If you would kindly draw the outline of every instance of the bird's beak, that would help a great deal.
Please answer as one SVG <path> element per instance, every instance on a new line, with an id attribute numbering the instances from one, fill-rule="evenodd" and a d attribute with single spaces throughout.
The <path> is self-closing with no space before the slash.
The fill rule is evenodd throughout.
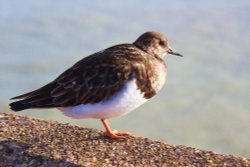
<path id="1" fill-rule="evenodd" d="M 176 52 L 170 48 L 169 48 L 167 52 L 169 54 L 171 54 L 177 56 L 183 57 L 183 55 L 181 55 L 181 54 Z"/>

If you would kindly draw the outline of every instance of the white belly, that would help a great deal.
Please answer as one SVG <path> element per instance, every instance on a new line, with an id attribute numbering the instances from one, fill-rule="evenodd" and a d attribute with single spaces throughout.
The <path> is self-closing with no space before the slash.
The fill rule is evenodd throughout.
<path id="1" fill-rule="evenodd" d="M 143 95 L 140 90 L 137 89 L 136 80 L 137 79 L 132 79 L 123 87 L 121 91 L 109 99 L 103 102 L 95 104 L 83 104 L 76 106 L 73 107 L 59 108 L 64 114 L 65 115 L 74 118 L 89 118 L 106 119 L 114 117 L 118 117 L 124 115 L 138 107 L 148 100 L 143 97 Z"/>

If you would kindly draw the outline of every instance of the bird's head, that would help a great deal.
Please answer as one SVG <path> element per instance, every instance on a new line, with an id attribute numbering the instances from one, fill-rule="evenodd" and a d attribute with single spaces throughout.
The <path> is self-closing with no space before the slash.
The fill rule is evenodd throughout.
<path id="1" fill-rule="evenodd" d="M 182 56 L 182 55 L 178 53 L 171 49 L 171 48 L 169 45 L 169 43 L 167 37 L 160 33 L 156 32 L 147 32 L 143 34 L 133 43 L 133 44 L 142 50 L 152 55 L 162 58 L 168 53 L 174 55 L 183 57 Z"/>

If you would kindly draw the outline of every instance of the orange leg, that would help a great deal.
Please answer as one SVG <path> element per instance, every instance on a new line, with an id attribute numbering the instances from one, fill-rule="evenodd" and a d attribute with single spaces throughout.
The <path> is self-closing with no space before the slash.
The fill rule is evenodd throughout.
<path id="1" fill-rule="evenodd" d="M 123 132 L 118 132 L 112 131 L 109 125 L 108 124 L 107 120 L 103 119 L 101 119 L 101 121 L 103 124 L 106 130 L 106 133 L 110 138 L 115 139 L 124 139 L 125 137 L 125 135 L 129 135 L 131 133 Z"/>

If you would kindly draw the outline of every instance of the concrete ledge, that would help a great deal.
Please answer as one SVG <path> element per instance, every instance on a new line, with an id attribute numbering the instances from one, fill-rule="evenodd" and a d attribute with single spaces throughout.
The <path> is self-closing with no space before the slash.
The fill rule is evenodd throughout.
<path id="1" fill-rule="evenodd" d="M 250 166 L 250 159 L 228 155 L 222 155 L 209 151 L 201 150 L 184 146 L 175 146 L 151 140 L 146 138 L 130 136 L 124 140 L 112 140 L 104 136 L 103 132 L 95 130 L 73 126 L 52 121 L 48 121 L 15 115 L 1 114 L 0 117 L 0 166 L 60 166 L 64 167 L 83 166 Z"/>

